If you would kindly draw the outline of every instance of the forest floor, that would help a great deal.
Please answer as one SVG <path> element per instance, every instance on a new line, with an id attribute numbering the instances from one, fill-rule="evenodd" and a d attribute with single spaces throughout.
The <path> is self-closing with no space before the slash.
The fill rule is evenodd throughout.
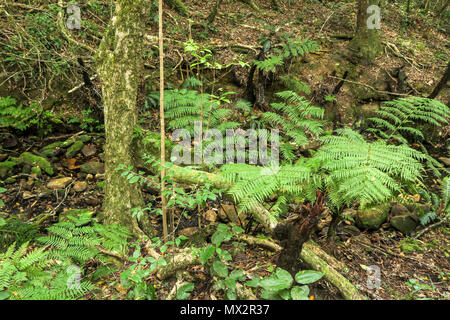
<path id="1" fill-rule="evenodd" d="M 166 37 L 170 39 L 167 51 L 167 66 L 174 69 L 169 79 L 175 86 L 181 80 L 179 70 L 180 55 L 190 30 L 194 39 L 205 46 L 214 48 L 214 60 L 224 65 L 238 61 L 251 61 L 260 46 L 260 35 L 270 33 L 271 28 L 282 26 L 283 32 L 315 39 L 321 44 L 321 50 L 303 62 L 300 69 L 293 70 L 299 79 L 305 81 L 312 87 L 335 86 L 338 81 L 329 77 L 334 70 L 339 77 L 343 74 L 340 67 L 348 40 L 335 39 L 333 35 L 344 35 L 353 33 L 356 11 L 349 3 L 341 2 L 325 5 L 309 2 L 303 5 L 282 6 L 283 14 L 268 9 L 270 1 L 256 1 L 264 13 L 256 12 L 244 4 L 224 1 L 212 30 L 206 34 L 200 25 L 207 17 L 214 1 L 192 1 L 189 8 L 192 13 L 192 23 L 168 10 Z M 330 246 L 326 241 L 327 223 L 320 224 L 312 238 L 325 250 L 349 267 L 350 271 L 346 275 L 361 291 L 373 299 L 450 299 L 450 228 L 443 226 L 433 229 L 416 240 L 406 237 L 386 223 L 377 231 L 361 231 L 349 220 L 343 220 L 338 227 L 339 242 Z M 103 146 L 105 141 L 102 134 L 88 134 L 90 140 L 72 157 L 66 158 L 66 148 L 58 147 L 51 156 L 55 175 L 32 176 L 16 168 L 9 180 L 6 192 L 0 195 L 5 204 L 0 213 L 5 216 L 15 215 L 24 220 L 35 219 L 45 212 L 54 216 L 47 223 L 55 222 L 62 212 L 72 209 L 83 209 L 94 212 L 100 212 L 103 199 L 103 167 L 97 164 L 104 161 Z M 377 79 L 402 66 L 412 89 L 423 93 L 430 93 L 442 75 L 449 57 L 448 32 L 417 14 L 411 15 L 409 26 L 399 24 L 406 18 L 392 7 L 383 18 L 382 40 L 390 44 L 372 66 L 362 66 L 359 71 L 368 78 L 359 79 L 370 85 Z M 16 157 L 26 151 L 39 153 L 46 145 L 65 141 L 72 136 L 86 134 L 73 132 L 50 135 L 42 139 L 32 136 L 11 135 L 1 141 L 0 162 L 6 160 L 9 156 Z M 246 245 L 236 259 L 238 267 L 266 277 L 276 265 L 277 254 L 266 249 Z M 99 299 L 124 299 L 126 291 L 120 285 L 120 272 L 128 266 L 124 265 L 121 269 L 98 282 L 103 290 L 92 297 Z M 212 289 L 213 281 L 200 281 L 210 276 L 202 266 L 190 267 L 198 282 L 190 299 L 221 299 Z M 312 295 L 316 299 L 342 299 L 338 291 L 323 279 L 312 285 Z M 368 266 L 377 265 L 381 270 L 381 287 L 376 290 L 367 290 Z M 190 212 L 187 219 L 180 215 L 179 232 L 191 233 L 198 223 L 198 212 Z M 350 86 L 345 85 L 337 98 L 343 106 L 342 112 L 356 100 Z M 239 88 L 230 81 L 226 73 L 219 76 L 222 87 L 240 92 Z M 57 178 L 71 177 L 58 191 L 48 187 L 48 183 Z M 450 93 L 447 89 L 440 95 L 440 101 L 450 101 Z M 158 202 L 157 197 L 146 192 L 147 201 Z M 208 209 L 218 212 L 221 206 L 215 202 Z M 157 293 L 163 296 L 167 291 L 167 287 L 160 287 Z M 153 224 L 159 228 L 160 217 L 153 217 Z M 85 163 L 98 163 L 87 169 L 81 169 Z M 69 108 L 65 116 L 74 115 L 74 108 Z M 210 223 L 202 213 L 202 224 Z M 67 100 L 76 101 L 77 96 L 71 96 Z M 441 151 L 444 144 L 435 148 Z M 157 30 L 150 30 L 154 37 Z M 156 276 L 151 282 L 158 283 Z M 242 51 L 234 49 L 241 47 Z"/>
<path id="2" fill-rule="evenodd" d="M 450 228 L 443 226 L 431 230 L 416 240 L 406 237 L 386 223 L 379 230 L 373 231 L 361 231 L 349 220 L 343 220 L 338 227 L 339 241 L 333 245 L 327 244 L 326 235 L 330 216 L 325 214 L 313 238 L 325 250 L 347 266 L 350 270 L 346 275 L 361 291 L 374 299 L 448 299 L 450 295 L 450 236 Z M 46 226 L 58 221 L 58 216 L 63 216 L 72 209 L 81 209 L 92 212 L 100 213 L 103 196 L 102 184 L 103 178 L 103 168 L 94 166 L 90 174 L 80 166 L 92 163 L 101 163 L 103 156 L 102 151 L 104 140 L 101 136 L 93 135 L 79 154 L 69 160 L 65 156 L 65 149 L 57 147 L 58 152 L 53 155 L 60 160 L 53 162 L 56 178 L 45 175 L 38 177 L 18 172 L 10 178 L 16 180 L 7 186 L 8 191 L 0 196 L 6 205 L 2 210 L 2 216 L 6 217 L 13 214 L 24 220 L 37 219 L 43 212 L 51 212 L 54 216 L 46 220 Z M 277 253 L 260 247 L 245 245 L 242 252 L 238 253 L 234 260 L 239 269 L 250 271 L 263 277 L 268 276 L 276 265 Z M 212 288 L 214 282 L 206 281 L 208 274 L 202 265 L 189 268 L 198 280 L 191 298 L 196 299 L 221 299 Z M 105 283 L 102 291 L 93 297 L 100 299 L 122 299 L 127 291 L 120 286 L 120 272 L 128 268 L 126 263 L 116 272 L 108 276 L 108 281 L 100 279 L 99 284 Z M 190 235 L 198 230 L 198 212 L 194 210 L 183 216 L 180 211 L 176 213 L 177 234 Z M 311 294 L 316 299 L 342 299 L 339 292 L 323 279 L 312 285 Z M 39 149 L 49 144 L 24 137 L 10 141 L 11 155 L 16 156 L 27 150 Z M 381 286 L 376 290 L 367 290 L 368 266 L 379 265 L 381 272 Z M 50 182 L 58 180 L 62 177 L 71 177 L 70 181 L 56 190 L 48 187 Z M 222 207 L 232 207 L 225 200 L 208 204 L 208 210 L 220 211 Z M 156 228 L 160 229 L 161 223 L 160 217 L 152 216 L 152 222 Z M 202 226 L 211 222 L 211 218 L 206 218 L 205 211 L 201 213 Z M 146 200 L 150 202 L 158 202 L 157 197 L 147 193 Z M 163 287 L 157 289 L 159 295 L 165 296 L 167 289 Z M 235 220 L 238 225 L 246 226 L 246 220 Z M 154 283 L 159 283 L 156 275 L 148 280 Z M 58 137 L 47 137 L 53 144 Z M 63 143 L 69 136 L 59 137 Z M 252 234 L 258 234 L 258 229 L 253 229 Z M 3 159 L 8 154 L 1 154 Z M 222 220 L 218 214 L 217 221 Z"/>

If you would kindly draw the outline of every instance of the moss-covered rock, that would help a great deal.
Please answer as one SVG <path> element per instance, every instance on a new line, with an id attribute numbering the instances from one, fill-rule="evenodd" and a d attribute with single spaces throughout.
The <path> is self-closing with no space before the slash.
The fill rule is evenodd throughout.
<path id="1" fill-rule="evenodd" d="M 7 176 L 11 175 L 13 169 L 16 165 L 16 163 L 12 161 L 10 161 L 6 160 L 8 161 L 0 162 L 0 177 L 3 178 L 7 177 Z"/>
<path id="2" fill-rule="evenodd" d="M 46 158 L 38 156 L 28 152 L 25 152 L 21 154 L 20 159 L 29 164 L 34 166 L 38 166 L 48 174 L 53 176 L 54 172 L 51 164 Z"/>
<path id="3" fill-rule="evenodd" d="M 390 221 L 391 226 L 401 232 L 405 235 L 409 235 L 416 229 L 419 224 L 419 223 L 415 217 L 411 214 L 407 214 L 405 215 L 400 215 L 392 217 Z"/>
<path id="4" fill-rule="evenodd" d="M 66 154 L 66 158 L 73 158 L 77 153 L 81 151 L 81 150 L 84 146 L 84 144 L 83 142 L 78 140 L 78 141 L 75 142 L 67 149 Z"/>
<path id="5" fill-rule="evenodd" d="M 80 166 L 80 170 L 85 173 L 95 175 L 101 173 L 99 174 L 103 174 L 104 172 L 104 164 L 100 162 L 91 161 L 91 162 L 84 163 L 84 164 Z"/>
<path id="6" fill-rule="evenodd" d="M 35 177 L 40 177 L 42 176 L 42 172 L 40 167 L 36 166 L 34 167 L 32 167 L 31 170 L 31 174 L 33 174 L 37 176 Z"/>
<path id="7" fill-rule="evenodd" d="M 369 208 L 362 209 L 358 209 L 355 220 L 358 227 L 364 229 L 375 230 L 382 226 L 380 225 L 386 221 L 390 207 L 386 204 L 382 205 Z"/>
<path id="8" fill-rule="evenodd" d="M 59 149 L 63 147 L 62 146 L 63 142 L 57 142 L 53 143 L 44 147 L 40 152 L 43 156 L 48 157 L 50 157 L 58 153 Z"/>

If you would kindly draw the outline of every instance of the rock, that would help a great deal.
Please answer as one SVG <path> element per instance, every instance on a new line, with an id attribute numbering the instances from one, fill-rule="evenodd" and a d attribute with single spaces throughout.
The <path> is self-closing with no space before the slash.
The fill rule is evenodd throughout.
<path id="1" fill-rule="evenodd" d="M 440 157 L 438 159 L 444 164 L 446 165 L 444 166 L 450 167 L 450 158 L 444 157 Z"/>
<path id="2" fill-rule="evenodd" d="M 33 167 L 32 166 L 31 171 L 32 176 L 33 174 L 37 176 L 35 177 L 39 177 L 38 178 L 42 176 L 42 173 L 41 168 L 36 166 L 37 167 Z"/>
<path id="3" fill-rule="evenodd" d="M 16 163 L 12 161 L 3 161 L 5 162 L 0 162 L 0 177 L 3 178 L 7 177 L 7 176 L 11 175 L 13 169 L 16 165 Z"/>
<path id="4" fill-rule="evenodd" d="M 204 214 L 205 219 L 210 222 L 215 222 L 217 219 L 217 214 L 214 210 L 210 209 L 212 210 L 207 210 Z"/>
<path id="5" fill-rule="evenodd" d="M 85 179 L 87 180 L 91 180 L 95 177 L 91 174 L 87 174 Z"/>
<path id="6" fill-rule="evenodd" d="M 86 157 L 90 157 L 96 154 L 97 150 L 95 146 L 96 145 L 91 144 L 87 144 L 89 145 L 84 145 L 84 146 L 81 150 L 82 154 Z"/>
<path id="7" fill-rule="evenodd" d="M 60 152 L 62 144 L 64 144 L 61 142 L 57 142 L 53 143 L 44 147 L 40 152 L 43 155 L 47 157 L 52 157 L 56 155 Z"/>
<path id="8" fill-rule="evenodd" d="M 63 212 L 59 215 L 59 220 L 60 222 L 69 221 L 69 217 L 71 217 L 82 220 L 85 220 L 85 223 L 80 224 L 80 226 L 83 225 L 88 224 L 93 216 L 94 216 L 94 211 L 85 209 L 70 209 Z"/>
<path id="9" fill-rule="evenodd" d="M 29 191 L 24 191 L 23 194 L 23 199 L 25 200 L 30 199 L 36 197 L 36 195 L 35 195 Z"/>
<path id="10" fill-rule="evenodd" d="M 34 166 L 38 166 L 48 174 L 53 176 L 54 172 L 51 164 L 46 158 L 38 156 L 28 152 L 25 152 L 20 155 L 20 159 L 25 162 L 29 164 Z"/>
<path id="11" fill-rule="evenodd" d="M 409 214 L 410 212 L 407 207 L 406 208 L 403 204 L 397 203 L 393 205 L 390 212 L 392 216 L 395 216 Z"/>
<path id="12" fill-rule="evenodd" d="M 392 217 L 390 221 L 390 224 L 396 229 L 401 232 L 405 235 L 409 235 L 416 229 L 419 224 L 419 223 L 416 219 L 412 214 L 408 214 L 404 215 L 401 215 Z"/>
<path id="13" fill-rule="evenodd" d="M 91 139 L 92 138 L 88 135 L 82 135 L 78 137 L 77 140 L 82 142 L 85 143 L 89 142 Z"/>
<path id="14" fill-rule="evenodd" d="M 180 231 L 179 230 L 179 235 L 185 235 L 183 236 L 189 237 L 196 233 L 197 232 L 199 228 L 197 227 L 190 227 L 183 229 Z"/>
<path id="15" fill-rule="evenodd" d="M 63 177 L 65 178 L 60 178 L 51 180 L 47 185 L 48 188 L 55 190 L 60 189 L 64 189 L 68 184 L 72 182 L 72 178 L 70 177 Z"/>
<path id="16" fill-rule="evenodd" d="M 389 210 L 389 205 L 384 204 L 386 205 L 382 205 L 374 207 L 362 209 L 358 209 L 355 220 L 358 227 L 360 228 L 372 230 L 377 230 L 381 225 L 381 224 L 385 222 L 387 218 Z"/>
<path id="17" fill-rule="evenodd" d="M 100 162 L 96 162 L 92 161 L 81 165 L 80 169 L 82 172 L 94 175 L 99 174 L 97 173 L 103 174 L 104 172 L 104 164 Z"/>
<path id="18" fill-rule="evenodd" d="M 16 182 L 17 180 L 14 178 L 8 177 L 10 178 L 6 178 L 5 181 L 6 184 L 12 184 Z"/>
<path id="19" fill-rule="evenodd" d="M 73 186 L 73 190 L 76 192 L 82 192 L 86 190 L 88 185 L 87 184 L 86 182 L 78 181 L 76 181 Z"/>
<path id="20" fill-rule="evenodd" d="M 67 149 L 66 154 L 66 158 L 71 159 L 69 158 L 73 158 L 79 151 L 81 151 L 84 146 L 84 143 L 81 141 L 76 141 Z"/>

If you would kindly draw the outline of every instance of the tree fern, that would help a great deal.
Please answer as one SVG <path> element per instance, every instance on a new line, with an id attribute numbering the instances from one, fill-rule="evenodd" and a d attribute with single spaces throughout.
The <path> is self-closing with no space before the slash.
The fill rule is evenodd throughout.
<path id="1" fill-rule="evenodd" d="M 229 164 L 225 165 L 221 168 L 221 172 L 225 180 L 235 183 L 233 188 L 229 192 L 239 204 L 241 211 L 248 211 L 257 204 L 262 203 L 272 196 L 278 197 L 278 200 L 272 208 L 272 212 L 278 213 L 281 206 L 285 204 L 287 197 L 292 195 L 301 196 L 308 199 L 312 199 L 315 195 L 315 191 L 320 184 L 320 180 L 313 175 L 314 169 L 302 159 L 293 165 L 285 165 L 280 167 L 273 164 L 263 167 L 244 164 Z"/>
<path id="2" fill-rule="evenodd" d="M 420 147 L 425 156 L 425 160 L 428 168 L 439 178 L 441 175 L 437 168 L 442 168 L 441 164 L 430 156 L 421 142 L 425 139 L 424 127 L 426 124 L 439 127 L 448 123 L 448 117 L 450 117 L 450 109 L 440 101 L 421 97 L 410 97 L 406 98 L 402 98 L 387 102 L 376 112 L 377 116 L 369 119 L 369 122 L 373 123 L 375 127 L 366 130 L 372 132 L 384 139 L 390 140 L 391 139 L 406 144 L 410 142 L 419 142 Z"/>
<path id="3" fill-rule="evenodd" d="M 450 109 L 440 101 L 421 97 L 410 97 L 406 98 L 402 98 L 387 102 L 376 112 L 377 116 L 368 119 L 376 126 L 367 130 L 373 132 L 385 139 L 394 139 L 402 143 L 408 143 L 408 138 L 420 141 L 424 139 L 424 135 L 422 125 L 427 123 L 437 127 L 448 123 L 447 117 L 450 117 Z"/>
<path id="4" fill-rule="evenodd" d="M 286 37 L 284 42 L 281 43 L 281 48 L 274 48 L 274 53 L 270 54 L 267 58 L 261 61 L 255 60 L 254 63 L 258 69 L 269 72 L 274 72 L 276 68 L 282 66 L 287 58 L 294 58 L 298 56 L 303 56 L 311 52 L 316 52 L 319 48 L 316 42 L 312 40 L 307 39 L 303 39 L 298 38 L 294 40 L 288 37 Z"/>
<path id="5" fill-rule="evenodd" d="M 262 114 L 263 119 L 275 127 L 280 128 L 287 139 L 286 143 L 281 145 L 280 149 L 286 159 L 291 160 L 295 159 L 294 151 L 294 147 L 303 147 L 308 144 L 310 137 L 318 137 L 322 132 L 323 122 L 319 120 L 322 119 L 324 114 L 324 109 L 313 106 L 303 97 L 292 91 L 276 92 L 276 96 L 282 99 L 282 102 L 272 103 L 270 107 L 279 112 L 266 112 Z"/>
<path id="6" fill-rule="evenodd" d="M 400 191 L 403 182 L 416 182 L 420 180 L 423 167 L 420 162 L 425 156 L 421 153 L 405 145 L 396 146 L 387 144 L 383 139 L 372 143 L 367 142 L 360 134 L 347 128 L 337 130 L 338 136 L 326 136 L 319 139 L 324 143 L 315 156 L 317 160 L 322 162 L 321 167 L 329 174 L 325 182 L 330 188 L 329 196 L 335 205 L 350 204 L 356 201 L 363 206 L 384 202 L 391 198 L 394 192 Z"/>

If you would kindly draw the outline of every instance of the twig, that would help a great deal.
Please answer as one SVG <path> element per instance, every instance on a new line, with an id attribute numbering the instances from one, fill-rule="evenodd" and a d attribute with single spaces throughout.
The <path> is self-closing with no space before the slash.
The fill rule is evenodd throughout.
<path id="1" fill-rule="evenodd" d="M 418 239 L 419 238 L 424 234 L 434 228 L 440 225 L 444 224 L 449 221 L 448 220 L 446 216 L 445 218 L 440 221 L 429 226 L 422 230 L 413 237 L 414 239 Z"/>

